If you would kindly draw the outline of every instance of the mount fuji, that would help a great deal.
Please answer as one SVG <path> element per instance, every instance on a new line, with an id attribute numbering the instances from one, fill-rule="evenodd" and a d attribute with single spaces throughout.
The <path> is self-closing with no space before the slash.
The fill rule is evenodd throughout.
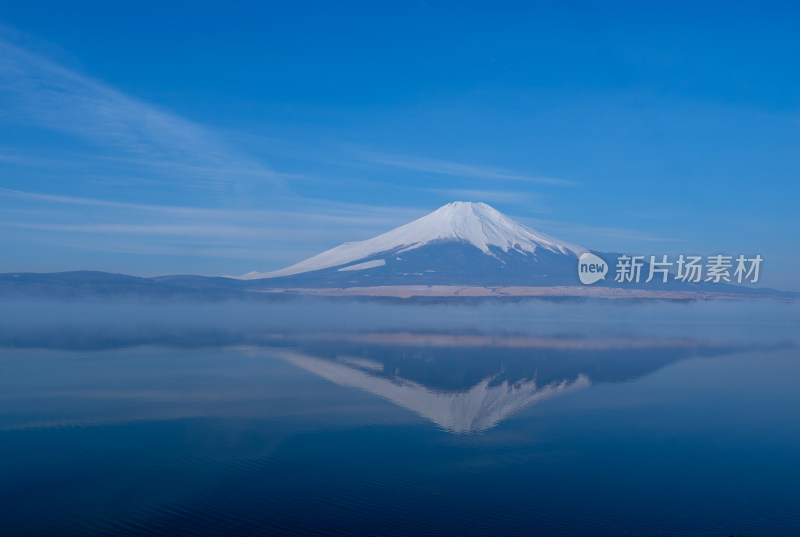
<path id="1" fill-rule="evenodd" d="M 484 203 L 452 202 L 419 219 L 367 240 L 346 243 L 280 270 L 264 273 L 252 272 L 239 277 L 244 280 L 258 280 L 270 286 L 283 287 L 336 287 L 406 285 L 517 285 L 534 286 L 579 285 L 576 270 L 578 257 L 588 249 L 560 240 L 525 226 Z"/>
<path id="2" fill-rule="evenodd" d="M 599 252 L 566 242 L 527 227 L 483 203 L 452 202 L 419 219 L 367 240 L 346 243 L 280 270 L 269 272 L 252 272 L 239 277 L 215 277 L 192 275 L 167 275 L 148 278 L 89 271 L 54 273 L 0 273 L 0 297 L 26 297 L 74 299 L 88 297 L 143 297 L 167 300 L 281 299 L 292 295 L 353 296 L 427 299 L 494 297 L 570 297 L 690 299 L 764 297 L 796 299 L 798 294 L 726 283 L 684 282 L 671 278 L 666 283 L 658 279 L 642 285 L 616 282 L 611 275 L 591 285 L 582 285 L 578 276 L 578 258 L 589 251 L 606 262 L 609 272 L 614 270 L 617 254 Z M 644 261 L 641 274 L 646 274 L 650 267 Z"/>

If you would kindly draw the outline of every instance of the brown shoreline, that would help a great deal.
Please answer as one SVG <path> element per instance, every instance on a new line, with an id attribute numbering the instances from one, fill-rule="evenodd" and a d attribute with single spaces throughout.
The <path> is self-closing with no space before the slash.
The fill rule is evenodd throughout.
<path id="1" fill-rule="evenodd" d="M 759 296 L 741 294 L 689 291 L 662 291 L 639 289 L 627 289 L 600 287 L 563 286 L 543 287 L 501 286 L 496 287 L 425 285 L 403 285 L 397 286 L 354 287 L 342 288 L 278 288 L 255 290 L 253 292 L 276 294 L 342 297 L 340 296 L 405 298 L 422 297 L 581 297 L 611 299 L 627 299 L 632 298 L 681 300 L 714 299 L 755 299 Z"/>

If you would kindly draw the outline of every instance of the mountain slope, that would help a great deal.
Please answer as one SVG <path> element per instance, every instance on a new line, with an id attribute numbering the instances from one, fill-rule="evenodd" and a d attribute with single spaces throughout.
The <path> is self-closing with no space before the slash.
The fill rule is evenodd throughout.
<path id="1" fill-rule="evenodd" d="M 574 275 L 575 259 L 587 249 L 560 240 L 525 226 L 483 203 L 453 202 L 419 219 L 368 240 L 346 243 L 281 270 L 265 273 L 254 272 L 244 275 L 242 279 L 270 279 L 277 283 L 308 284 L 309 279 L 318 280 L 320 285 L 356 284 L 385 285 L 401 283 L 456 283 L 485 284 L 492 274 L 502 274 L 505 282 L 510 276 L 521 283 L 532 283 L 531 278 L 564 274 Z M 570 277 L 567 282 L 559 278 L 559 283 L 574 283 Z"/>
<path id="2" fill-rule="evenodd" d="M 592 251 L 608 263 L 608 277 L 589 286 L 582 285 L 578 277 L 578 257 L 588 250 L 533 230 L 482 203 L 455 202 L 444 206 L 424 217 L 368 240 L 344 244 L 284 269 L 268 273 L 251 273 L 241 278 L 174 275 L 146 278 L 96 272 L 74 272 L 43 274 L 23 273 L 0 274 L 0 298 L 28 297 L 70 299 L 91 297 L 98 298 L 138 297 L 150 299 L 195 299 L 263 298 L 309 294 L 409 297 L 414 296 L 572 296 L 678 298 L 706 298 L 710 296 L 768 296 L 795 298 L 796 294 L 724 283 L 666 281 L 657 280 L 644 284 L 613 281 L 617 254 Z M 641 273 L 647 275 L 649 268 L 645 261 Z"/>
<path id="3" fill-rule="evenodd" d="M 517 222 L 484 203 L 452 202 L 419 219 L 368 240 L 346 243 L 281 270 L 265 273 L 252 272 L 243 276 L 243 279 L 271 278 L 348 265 L 383 254 L 399 254 L 433 244 L 451 242 L 471 245 L 485 254 L 495 257 L 493 250 L 499 249 L 506 253 L 513 251 L 524 253 L 535 253 L 539 248 L 554 253 L 579 255 L 587 250 L 536 231 Z M 352 268 L 368 268 L 383 265 L 375 259 L 372 265 Z"/>

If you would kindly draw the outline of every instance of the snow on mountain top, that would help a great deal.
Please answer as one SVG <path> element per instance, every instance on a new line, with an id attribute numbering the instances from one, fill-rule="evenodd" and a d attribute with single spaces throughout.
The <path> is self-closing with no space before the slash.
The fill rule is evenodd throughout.
<path id="1" fill-rule="evenodd" d="M 251 272 L 240 278 L 247 279 L 274 277 L 290 275 L 344 265 L 385 252 L 399 253 L 440 241 L 457 241 L 473 245 L 488 255 L 493 255 L 489 246 L 507 251 L 514 250 L 533 253 L 538 247 L 557 253 L 580 256 L 586 249 L 562 241 L 524 226 L 486 204 L 474 202 L 452 202 L 421 218 L 370 239 L 356 242 L 348 242 L 284 269 L 266 273 Z"/>

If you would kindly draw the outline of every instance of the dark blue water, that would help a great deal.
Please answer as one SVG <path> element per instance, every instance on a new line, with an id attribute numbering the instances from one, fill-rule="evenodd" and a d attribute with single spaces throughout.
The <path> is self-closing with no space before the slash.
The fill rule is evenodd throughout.
<path id="1" fill-rule="evenodd" d="M 800 359 L 797 346 L 797 308 L 780 304 L 713 307 L 703 304 L 642 308 L 630 305 L 586 311 L 584 305 L 539 305 L 413 309 L 391 306 L 374 309 L 326 305 L 248 312 L 236 319 L 237 306 L 210 310 L 225 318 L 162 315 L 164 308 L 80 310 L 70 319 L 68 305 L 6 316 L 0 338 L 0 535 L 363 535 L 800 536 Z"/>

